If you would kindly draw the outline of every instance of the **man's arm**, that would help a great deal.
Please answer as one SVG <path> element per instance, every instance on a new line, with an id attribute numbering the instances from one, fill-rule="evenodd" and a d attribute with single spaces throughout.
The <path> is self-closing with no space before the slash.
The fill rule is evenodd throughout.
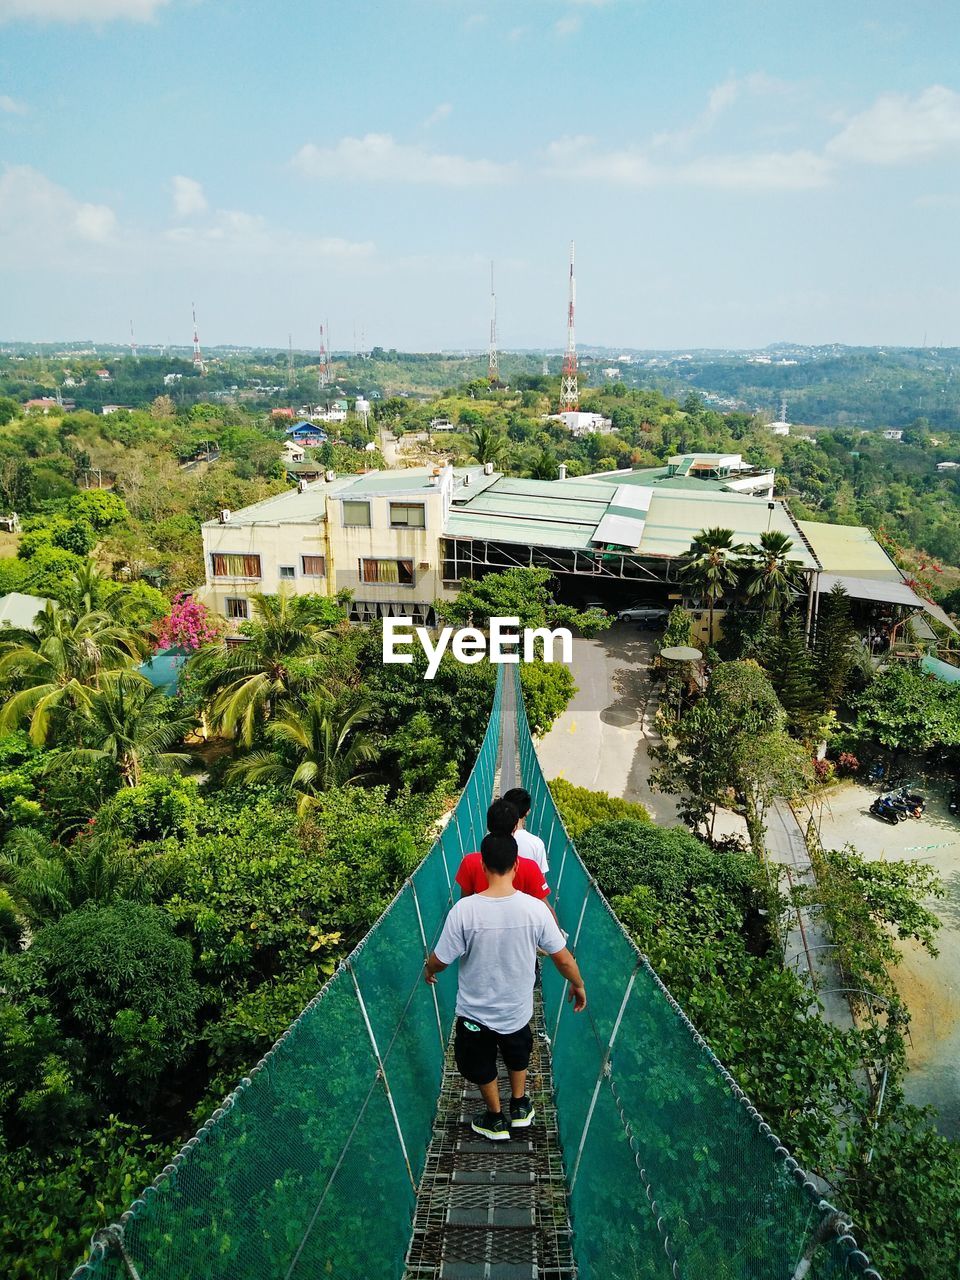
<path id="1" fill-rule="evenodd" d="M 576 961 L 568 948 L 564 946 L 562 950 L 552 954 L 551 958 L 557 969 L 569 984 L 568 999 L 572 1001 L 574 1006 L 574 1012 L 581 1012 L 586 1006 L 586 996 L 584 984 Z"/>
<path id="2" fill-rule="evenodd" d="M 431 985 L 435 985 L 437 975 L 445 970 L 449 966 L 439 960 L 434 952 L 431 952 L 425 963 L 424 970 L 424 977 L 427 984 Z"/>

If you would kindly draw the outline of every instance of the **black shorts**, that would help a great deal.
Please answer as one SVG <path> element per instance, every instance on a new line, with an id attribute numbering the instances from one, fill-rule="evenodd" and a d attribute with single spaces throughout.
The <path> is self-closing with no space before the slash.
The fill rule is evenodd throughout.
<path id="1" fill-rule="evenodd" d="M 499 1051 L 508 1070 L 517 1071 L 525 1070 L 529 1063 L 533 1040 L 531 1028 L 528 1024 L 511 1033 L 499 1033 L 472 1020 L 458 1017 L 456 1023 L 455 1046 L 455 1056 L 458 1069 L 463 1077 L 479 1086 L 491 1083 L 497 1077 L 497 1056 Z"/>

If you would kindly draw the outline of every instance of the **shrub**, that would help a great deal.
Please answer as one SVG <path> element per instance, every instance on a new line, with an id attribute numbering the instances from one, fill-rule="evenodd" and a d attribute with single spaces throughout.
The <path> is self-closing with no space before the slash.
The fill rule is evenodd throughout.
<path id="1" fill-rule="evenodd" d="M 650 821 L 648 811 L 641 805 L 611 796 L 606 793 L 577 786 L 562 778 L 556 778 L 549 783 L 550 790 L 566 829 L 574 843 L 578 845 L 585 833 L 596 824 L 624 819 L 645 823 Z"/>

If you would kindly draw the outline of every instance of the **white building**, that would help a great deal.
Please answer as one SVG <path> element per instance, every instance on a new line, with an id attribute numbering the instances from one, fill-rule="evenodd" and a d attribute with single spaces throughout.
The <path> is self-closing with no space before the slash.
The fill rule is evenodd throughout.
<path id="1" fill-rule="evenodd" d="M 776 422 L 771 425 L 771 432 L 776 436 L 788 437 L 790 433 L 790 424 L 782 422 Z"/>
<path id="2" fill-rule="evenodd" d="M 559 421 L 570 431 L 571 435 L 578 437 L 593 433 L 607 433 L 612 431 L 612 420 L 598 413 L 575 411 L 565 411 L 551 416 L 550 420 Z"/>
<path id="3" fill-rule="evenodd" d="M 939 472 L 945 472 L 960 468 L 960 462 L 954 461 L 944 461 L 936 464 L 936 470 Z"/>
<path id="4" fill-rule="evenodd" d="M 282 451 L 282 461 L 287 463 L 304 461 L 306 455 L 305 450 L 301 445 L 291 440 L 289 440 L 284 443 Z"/>
<path id="5" fill-rule="evenodd" d="M 903 431 L 899 429 L 885 429 L 882 434 L 885 439 L 893 441 L 901 441 L 903 436 Z"/>

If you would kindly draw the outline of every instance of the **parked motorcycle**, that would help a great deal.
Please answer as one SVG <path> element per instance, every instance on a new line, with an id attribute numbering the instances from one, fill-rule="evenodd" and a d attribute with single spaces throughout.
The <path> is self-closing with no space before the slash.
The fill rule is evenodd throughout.
<path id="1" fill-rule="evenodd" d="M 887 797 L 879 797 L 870 804 L 869 812 L 879 819 L 894 825 L 906 819 L 907 815 L 906 811 Z"/>
<path id="2" fill-rule="evenodd" d="M 956 788 L 952 790 L 948 799 L 948 809 L 950 813 L 956 815 L 960 810 L 960 788 Z"/>

